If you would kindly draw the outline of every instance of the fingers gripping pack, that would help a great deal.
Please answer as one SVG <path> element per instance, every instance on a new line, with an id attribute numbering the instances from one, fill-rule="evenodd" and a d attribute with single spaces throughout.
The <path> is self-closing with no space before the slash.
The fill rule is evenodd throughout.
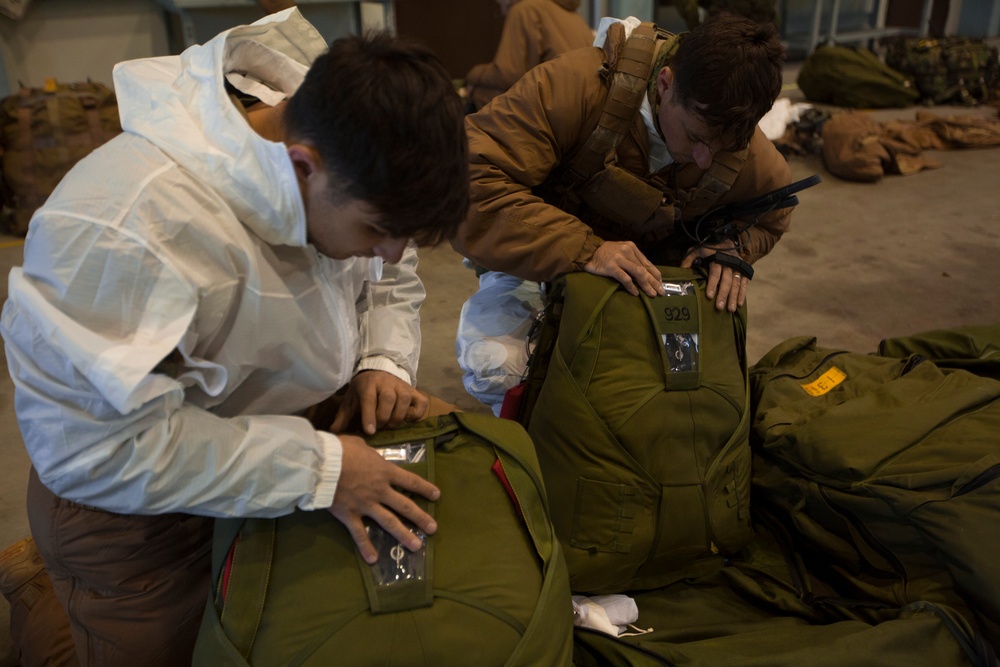
<path id="1" fill-rule="evenodd" d="M 195 665 L 442 665 L 570 665 L 573 611 L 565 566 L 548 514 L 538 466 L 530 439 L 518 423 L 485 415 L 455 413 L 374 435 L 368 442 L 385 457 L 435 483 L 443 494 L 434 504 L 416 499 L 440 526 L 434 536 L 421 535 L 424 547 L 412 553 L 374 523 L 368 525 L 369 535 L 380 557 L 372 566 L 361 560 L 346 528 L 325 511 L 299 512 L 278 519 L 218 520 L 213 551 L 214 600 L 209 601 L 195 653 Z"/>
<path id="2" fill-rule="evenodd" d="M 724 554 L 736 552 L 752 538 L 749 510 L 750 466 L 745 310 L 717 312 L 705 296 L 706 273 L 702 270 L 660 266 L 666 294 L 654 298 L 629 295 L 617 281 L 585 273 L 571 273 L 552 283 L 526 380 L 519 416 L 536 445 L 556 531 L 564 547 L 574 593 L 611 593 L 659 587 L 718 567 Z"/>

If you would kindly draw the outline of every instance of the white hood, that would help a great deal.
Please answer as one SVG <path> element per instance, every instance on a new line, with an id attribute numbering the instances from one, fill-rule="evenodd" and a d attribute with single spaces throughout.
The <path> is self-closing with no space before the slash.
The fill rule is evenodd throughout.
<path id="1" fill-rule="evenodd" d="M 251 25 L 230 29 L 204 44 L 190 47 L 180 55 L 123 62 L 114 68 L 114 81 L 123 130 L 149 140 L 202 182 L 212 185 L 249 229 L 269 244 L 303 246 L 306 242 L 305 218 L 299 187 L 284 144 L 265 140 L 254 132 L 230 100 L 225 88 L 225 79 L 242 92 L 249 93 L 272 105 L 291 95 L 301 83 L 311 62 L 328 49 L 324 38 L 293 8 L 267 16 Z M 251 72 L 248 63 L 255 63 Z"/>

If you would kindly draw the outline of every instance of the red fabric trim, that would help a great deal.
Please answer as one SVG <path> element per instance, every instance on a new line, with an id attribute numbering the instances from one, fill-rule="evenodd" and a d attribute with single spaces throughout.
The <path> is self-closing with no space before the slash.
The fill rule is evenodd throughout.
<path id="1" fill-rule="evenodd" d="M 526 383 L 522 382 L 517 385 L 508 389 L 505 393 L 500 412 L 499 417 L 517 421 Z"/>
<path id="2" fill-rule="evenodd" d="M 518 499 L 503 469 L 501 461 L 498 458 L 491 467 L 491 469 L 498 478 L 512 501 L 519 516 L 524 520 L 524 516 Z"/>
<path id="3" fill-rule="evenodd" d="M 224 604 L 227 596 L 229 582 L 231 575 L 236 548 L 239 541 L 239 535 L 237 535 L 227 555 L 222 574 L 221 588 L 220 593 L 221 602 Z"/>

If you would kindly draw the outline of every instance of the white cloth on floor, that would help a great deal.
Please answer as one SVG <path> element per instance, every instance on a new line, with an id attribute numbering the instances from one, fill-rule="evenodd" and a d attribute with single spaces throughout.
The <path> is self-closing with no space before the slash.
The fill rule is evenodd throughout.
<path id="1" fill-rule="evenodd" d="M 629 596 L 618 594 L 588 597 L 579 595 L 571 597 L 574 611 L 574 625 L 590 628 L 616 637 L 620 635 L 626 630 L 628 625 L 634 623 L 638 620 L 638 609 L 634 600 Z"/>
<path id="2" fill-rule="evenodd" d="M 811 109 L 812 105 L 804 103 L 798 103 L 792 104 L 791 99 L 782 97 L 776 100 L 772 107 L 757 124 L 769 140 L 774 141 L 783 137 L 789 124 L 798 122 L 803 111 Z"/>

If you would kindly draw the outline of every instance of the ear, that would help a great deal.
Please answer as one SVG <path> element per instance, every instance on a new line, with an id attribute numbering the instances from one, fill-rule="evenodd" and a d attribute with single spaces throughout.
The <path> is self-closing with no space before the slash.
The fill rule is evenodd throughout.
<path id="1" fill-rule="evenodd" d="M 322 168 L 322 161 L 317 150 L 312 146 L 306 144 L 296 143 L 287 146 L 287 152 L 295 170 L 298 179 L 302 182 L 307 180 Z"/>
<path id="2" fill-rule="evenodd" d="M 662 98 L 672 85 L 673 79 L 673 74 L 671 69 L 667 66 L 665 66 L 657 73 L 657 89 L 659 94 Z"/>

